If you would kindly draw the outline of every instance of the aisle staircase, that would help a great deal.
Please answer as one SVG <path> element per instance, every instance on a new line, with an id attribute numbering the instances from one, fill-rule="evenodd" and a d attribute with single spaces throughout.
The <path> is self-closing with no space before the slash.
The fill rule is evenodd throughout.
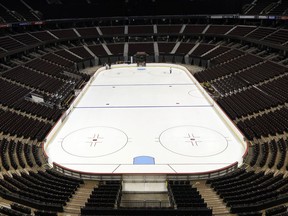
<path id="1" fill-rule="evenodd" d="M 200 181 L 193 182 L 193 187 L 196 187 L 207 204 L 208 207 L 213 209 L 213 215 L 218 216 L 224 216 L 235 215 L 230 213 L 229 209 L 223 201 L 212 188 L 211 189 L 209 185 L 206 185 L 204 180 L 198 180 Z"/>
<path id="2" fill-rule="evenodd" d="M 84 184 L 80 185 L 80 186 L 73 196 L 64 208 L 64 212 L 62 213 L 58 213 L 59 216 L 76 216 L 80 215 L 81 207 L 83 207 L 85 204 L 91 193 L 95 186 L 96 188 L 98 183 L 98 182 L 90 180 L 86 180 L 85 179 Z"/>

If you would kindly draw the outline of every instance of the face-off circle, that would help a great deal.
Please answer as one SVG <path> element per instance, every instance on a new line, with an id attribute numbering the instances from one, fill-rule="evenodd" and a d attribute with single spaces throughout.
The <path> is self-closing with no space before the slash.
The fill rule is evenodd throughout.
<path id="1" fill-rule="evenodd" d="M 220 133 L 214 130 L 204 127 L 192 126 L 186 125 L 184 126 L 178 126 L 170 128 L 164 131 L 160 135 L 159 140 L 162 146 L 171 152 L 184 156 L 191 157 L 208 157 L 212 156 L 217 155 L 225 151 L 228 146 L 228 142 L 226 138 Z"/>
<path id="2" fill-rule="evenodd" d="M 128 136 L 122 131 L 116 128 L 110 127 L 99 126 L 97 127 L 93 127 L 83 128 L 72 132 L 66 136 L 64 138 L 61 143 L 62 149 L 67 153 L 74 156 L 91 158 L 96 157 L 100 157 L 110 155 L 119 151 L 124 148 L 128 141 Z"/>

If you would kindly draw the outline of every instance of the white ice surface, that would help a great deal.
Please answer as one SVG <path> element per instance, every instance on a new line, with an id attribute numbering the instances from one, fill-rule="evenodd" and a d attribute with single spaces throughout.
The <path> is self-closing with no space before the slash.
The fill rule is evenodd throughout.
<path id="1" fill-rule="evenodd" d="M 219 117 L 214 109 L 202 95 L 185 71 L 174 68 L 171 75 L 168 67 L 150 67 L 140 70 L 136 67 L 131 67 L 107 70 L 100 72 L 91 84 L 87 91 L 66 119 L 64 124 L 59 130 L 52 141 L 48 144 L 45 150 L 50 162 L 55 162 L 69 169 L 85 172 L 102 173 L 197 173 L 220 169 L 240 160 L 245 150 L 239 141 L 233 135 Z M 138 156 L 149 156 L 155 158 L 155 165 L 133 164 L 133 158 Z"/>

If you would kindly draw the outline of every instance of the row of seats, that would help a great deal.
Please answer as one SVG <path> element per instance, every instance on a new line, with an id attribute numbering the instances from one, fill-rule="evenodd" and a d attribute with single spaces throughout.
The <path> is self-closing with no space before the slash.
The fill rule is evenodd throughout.
<path id="1" fill-rule="evenodd" d="M 214 50 L 206 55 L 204 55 L 204 57 L 210 59 L 213 65 L 215 65 L 223 63 L 231 60 L 237 57 L 244 55 L 244 52 L 236 49 L 230 49 L 226 47 L 222 47 L 220 46 L 219 48 Z"/>
<path id="2" fill-rule="evenodd" d="M 57 56 L 61 56 L 62 58 L 60 59 L 61 61 L 60 65 L 62 63 L 62 59 L 66 59 L 72 62 L 73 62 L 73 64 L 81 61 L 83 58 L 77 55 L 73 54 L 72 54 L 70 50 L 68 51 L 64 49 L 65 50 L 60 50 L 55 52 L 55 53 Z"/>
<path id="3" fill-rule="evenodd" d="M 39 166 L 40 168 L 43 164 L 42 158 L 40 154 L 39 148 L 35 145 L 33 145 L 25 144 L 19 141 L 16 142 L 12 140 L 8 141 L 7 139 L 3 139 L 1 140 L 0 141 L 0 151 L 1 149 L 0 158 L 4 169 L 8 171 L 12 169 L 12 168 L 16 170 L 17 169 L 30 167 L 34 167 Z"/>
<path id="4" fill-rule="evenodd" d="M 244 54 L 246 55 L 241 55 L 235 58 L 230 61 L 211 67 L 200 72 L 195 74 L 196 79 L 200 82 L 207 82 L 224 77 L 225 76 L 230 75 L 237 72 L 245 69 L 259 63 L 264 60 L 259 57 L 249 54 Z"/>
<path id="5" fill-rule="evenodd" d="M 48 92 L 49 93 L 55 93 L 59 91 L 64 85 L 68 85 L 66 83 L 59 79 L 42 74 L 27 68 L 28 67 L 19 66 L 8 71 L 1 75 L 4 77 L 10 80 L 15 81 L 33 88 Z"/>
<path id="6" fill-rule="evenodd" d="M 21 175 L 13 174 L 12 176 L 4 175 L 4 179 L 0 179 L 0 192 L 2 197 L 9 200 L 34 208 L 42 210 L 57 211 L 63 211 L 63 207 L 69 199 L 72 196 L 83 181 L 75 178 L 65 176 L 54 171 L 50 171 L 40 171 L 37 173 L 30 171 L 28 175 L 26 172 L 21 173 Z"/>
<path id="7" fill-rule="evenodd" d="M 261 138 L 261 136 L 266 137 L 270 135 L 272 136 L 276 136 L 277 134 L 281 134 L 285 132 L 288 126 L 288 121 L 287 117 L 288 113 L 288 111 L 285 107 L 278 110 L 254 117 L 252 117 L 249 119 L 245 119 L 244 121 L 240 121 L 237 123 L 237 127 L 244 133 L 249 140 L 251 140 L 255 137 L 256 138 Z"/>
<path id="8" fill-rule="evenodd" d="M 264 81 L 268 80 L 272 78 L 284 74 L 287 69 L 285 67 L 272 62 L 266 61 L 267 62 L 262 62 L 259 64 L 255 66 L 236 74 L 235 76 L 240 79 L 245 80 L 245 82 L 249 83 L 249 85 L 257 84 Z"/>
<path id="9" fill-rule="evenodd" d="M 265 215 L 268 216 L 275 216 L 273 215 L 277 216 L 275 215 L 279 216 L 283 216 L 288 214 L 288 207 L 285 205 L 280 205 L 278 206 L 277 206 L 273 208 L 265 210 Z"/>
<path id="10" fill-rule="evenodd" d="M 263 166 L 267 164 L 268 168 L 277 167 L 275 168 L 280 169 L 285 165 L 286 157 L 286 151 L 288 147 L 288 143 L 287 140 L 281 139 L 277 140 L 279 141 L 273 140 L 269 142 L 270 143 L 266 142 L 262 144 L 254 144 L 252 147 L 251 158 L 249 162 L 249 165 L 253 167 L 254 166 L 265 167 Z M 286 165 L 286 170 L 288 170 L 288 165 Z M 270 159 L 268 160 L 269 155 L 270 155 Z"/>
<path id="11" fill-rule="evenodd" d="M 122 188 L 121 181 L 100 181 L 98 187 L 95 187 L 93 191 L 91 192 L 90 196 L 85 203 L 85 206 L 81 208 L 81 214 L 89 215 L 93 215 L 94 213 L 93 212 L 98 210 L 99 209 L 104 208 L 108 209 L 112 209 L 117 208 L 121 198 L 121 192 Z"/>
<path id="12" fill-rule="evenodd" d="M 222 79 L 218 79 L 212 82 L 211 83 L 215 89 L 223 95 L 228 94 L 234 93 L 236 91 L 240 91 L 252 85 L 260 83 L 268 80 L 278 76 L 284 74 L 287 69 L 283 66 L 281 66 L 275 63 L 267 61 L 265 63 L 264 61 L 252 67 L 243 70 L 237 73 L 232 74 L 231 76 L 225 77 Z"/>
<path id="13" fill-rule="evenodd" d="M 85 38 L 89 37 L 91 38 L 95 37 L 99 37 L 99 33 L 95 27 L 90 28 L 60 29 L 55 30 L 43 31 L 17 34 L 9 36 L 0 37 L 0 47 L 7 51 L 12 51 L 16 49 L 20 49 L 32 45 L 38 45 L 44 42 L 49 41 L 55 41 L 59 38 L 63 40 L 77 40 L 82 37 Z M 206 32 L 202 35 L 208 35 L 214 32 L 218 33 L 220 35 L 226 34 L 232 36 L 240 36 L 251 39 L 263 40 L 269 43 L 280 44 L 286 43 L 285 37 L 288 33 L 288 30 L 282 29 L 268 28 L 252 26 L 232 26 L 234 25 L 227 26 L 223 25 L 222 28 L 218 24 L 217 26 L 211 25 L 187 25 L 184 30 L 183 34 L 201 34 L 200 30 L 207 28 Z M 103 35 L 111 34 L 114 35 L 124 35 L 124 26 L 116 26 L 102 27 L 100 26 L 99 28 Z M 155 34 L 152 32 L 144 33 L 141 31 L 149 27 L 152 29 L 153 26 L 128 26 L 128 35 L 138 34 Z M 217 28 L 228 30 L 226 32 L 216 31 Z M 166 34 L 171 34 L 171 32 L 159 32 L 158 34 Z M 137 31 L 134 33 L 132 30 L 131 34 L 129 30 L 133 29 L 135 27 Z M 161 25 L 157 26 L 161 30 Z M 163 26 L 163 29 L 167 28 L 167 26 Z M 86 32 L 89 32 L 89 35 L 87 36 Z M 213 30 L 209 31 L 210 27 Z M 101 50 L 105 52 L 106 54 L 105 50 Z M 178 34 L 181 32 L 177 32 Z"/>
<path id="14" fill-rule="evenodd" d="M 242 116 L 250 115 L 256 112 L 262 111 L 271 107 L 275 107 L 286 102 L 288 98 L 286 93 L 288 88 L 286 83 L 287 83 L 288 76 L 284 76 L 266 83 L 257 87 L 257 88 L 253 87 L 235 94 L 230 95 L 222 98 L 217 101 L 219 104 L 227 113 L 232 119 L 238 118 Z"/>
<path id="15" fill-rule="evenodd" d="M 231 213 L 240 213 L 254 211 L 259 211 L 270 207 L 279 204 L 277 205 L 287 202 L 288 197 L 287 194 L 288 186 L 287 188 L 288 178 L 283 177 L 283 174 L 274 175 L 274 173 L 270 173 L 266 174 L 262 172 L 247 171 L 243 169 L 240 169 L 235 172 L 224 176 L 213 179 L 207 180 L 207 184 L 211 186 L 230 208 Z"/>
<path id="16" fill-rule="evenodd" d="M 207 205 L 197 189 L 198 188 L 194 188 L 189 184 L 183 184 L 175 183 L 169 180 L 168 185 L 168 191 L 171 197 L 173 197 L 172 199 L 177 207 L 177 209 L 187 208 L 191 209 L 195 208 L 194 210 L 201 209 L 207 213 L 204 215 L 211 215 L 209 214 L 213 212 L 207 206 Z"/>
<path id="17" fill-rule="evenodd" d="M 44 56 L 43 59 L 37 58 L 25 64 L 25 66 L 41 72 L 54 77 L 57 78 L 65 80 L 69 80 L 69 77 L 63 73 L 64 69 L 59 66 L 56 65 L 47 61 L 47 59 L 45 62 L 45 58 L 51 59 L 48 57 L 52 55 L 47 54 L 47 55 Z M 68 67 L 67 70 L 69 70 Z"/>
<path id="18" fill-rule="evenodd" d="M 110 181 L 102 182 L 101 180 L 98 187 L 94 189 L 90 195 L 90 196 L 85 204 L 85 207 L 93 207 L 97 208 L 98 207 L 113 208 L 118 205 L 119 198 L 121 197 L 121 189 L 122 189 L 120 181 Z"/>
<path id="19" fill-rule="evenodd" d="M 29 138 L 34 140 L 43 141 L 46 136 L 50 130 L 51 130 L 52 126 L 51 124 L 28 117 L 6 110 L 0 110 L 0 131 L 1 131 L 5 134 L 9 134 L 13 136 L 17 135 L 19 137 L 23 137 L 22 136 L 27 139 Z M 15 124 L 16 121 L 19 124 Z"/>
<path id="20" fill-rule="evenodd" d="M 217 100 L 217 102 L 227 114 L 231 119 L 234 119 L 249 115 L 251 115 L 254 113 L 258 113 L 259 111 L 263 111 L 272 107 L 275 107 L 282 103 L 271 95 L 268 94 L 258 88 L 253 87 L 244 91 L 224 97 L 221 98 Z"/>
<path id="21" fill-rule="evenodd" d="M 252 8 L 245 13 L 248 14 L 252 14 L 250 15 L 261 14 L 266 14 L 277 15 L 288 14 L 284 12 L 287 11 L 288 7 L 288 5 L 286 1 L 280 1 L 280 2 L 275 0 L 271 1 L 272 0 L 261 0 L 263 1 L 257 0 L 259 1 L 253 2 Z M 268 8 L 268 10 L 264 10 L 267 8 Z M 276 7 L 275 5 L 276 3 Z"/>
<path id="22" fill-rule="evenodd" d="M 74 62 L 71 61 L 61 57 L 62 56 L 59 56 L 53 53 L 50 53 L 45 55 L 41 58 L 44 59 L 48 61 L 63 67 L 70 68 L 74 68 Z"/>
<path id="23" fill-rule="evenodd" d="M 18 22 L 17 18 L 14 16 L 13 16 L 11 12 L 6 10 L 5 8 L 1 7 L 0 6 L 1 19 L 1 23 L 6 23 L 4 22 L 9 23 Z"/>
<path id="24" fill-rule="evenodd" d="M 36 15 L 36 14 L 32 9 L 27 7 L 27 3 L 23 3 L 21 0 L 20 2 L 16 0 L 5 0 L 1 1 L 1 3 L 4 7 L 5 5 L 5 10 L 7 10 L 6 15 L 1 13 L 1 17 L 8 23 L 10 22 L 29 21 L 33 21 L 40 20 L 41 16 L 40 14 Z M 9 16 L 7 15 L 8 13 L 9 15 Z"/>
<path id="25" fill-rule="evenodd" d="M 60 118 L 63 112 L 64 111 L 56 107 L 52 107 L 48 106 L 44 103 L 38 103 L 31 101 L 29 101 L 24 99 L 20 99 L 16 101 L 15 102 L 15 103 L 8 106 L 11 108 L 22 111 L 22 112 L 32 114 L 45 119 L 51 120 L 55 122 Z"/>
<path id="26" fill-rule="evenodd" d="M 236 74 L 236 76 L 231 75 L 233 76 L 223 77 L 225 78 L 214 80 L 216 81 L 211 82 L 211 86 L 218 92 L 222 95 L 220 96 L 224 96 L 228 94 L 234 93 L 241 90 L 246 89 L 244 88 L 248 87 L 248 83 L 244 80 L 238 78 Z"/>

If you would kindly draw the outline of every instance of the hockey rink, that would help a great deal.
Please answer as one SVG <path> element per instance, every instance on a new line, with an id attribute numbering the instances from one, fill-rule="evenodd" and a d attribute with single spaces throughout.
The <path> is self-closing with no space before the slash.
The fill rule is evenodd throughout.
<path id="1" fill-rule="evenodd" d="M 202 94 L 190 77 L 185 71 L 180 69 L 161 66 L 155 66 L 151 64 L 146 67 L 124 66 L 97 72 L 84 95 L 74 107 L 50 142 L 45 145 L 45 151 L 51 163 L 55 162 L 68 169 L 98 174 L 151 173 L 179 174 L 200 173 L 221 169 L 237 162 L 241 165 L 246 148 L 234 135 L 228 128 L 217 113 L 214 108 Z"/>

